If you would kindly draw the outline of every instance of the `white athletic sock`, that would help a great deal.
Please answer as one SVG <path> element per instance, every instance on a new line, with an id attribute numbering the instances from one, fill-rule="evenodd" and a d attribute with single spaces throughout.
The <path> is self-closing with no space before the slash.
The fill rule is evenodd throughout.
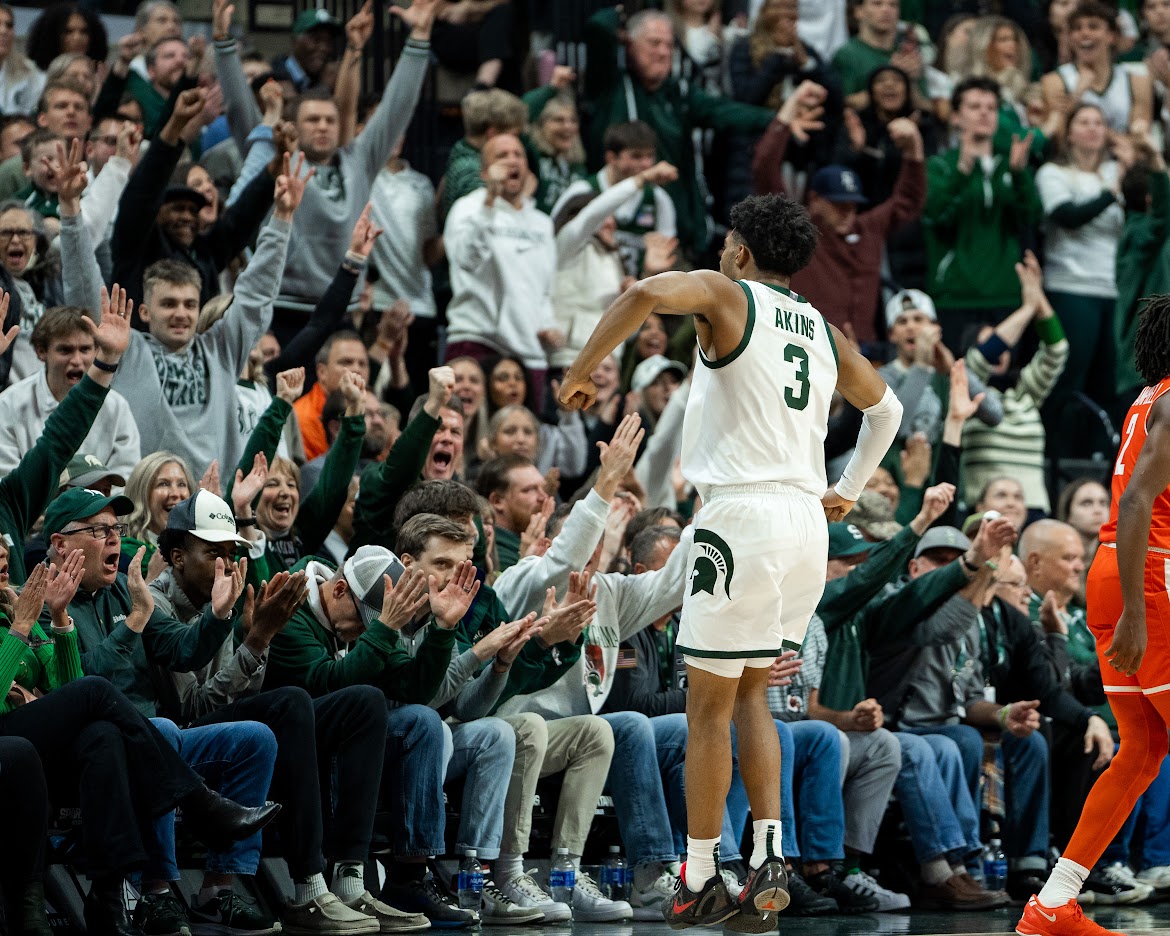
<path id="1" fill-rule="evenodd" d="M 302 905 L 329 892 L 323 874 L 317 873 L 302 881 L 294 881 L 294 904 Z"/>
<path id="2" fill-rule="evenodd" d="M 781 821 L 777 819 L 762 819 L 753 821 L 753 848 L 749 865 L 752 870 L 757 869 L 769 858 L 782 858 L 781 837 Z"/>
<path id="3" fill-rule="evenodd" d="M 523 874 L 523 855 L 511 854 L 502 854 L 492 863 L 493 871 L 493 880 L 498 884 L 502 884 L 519 877 Z"/>
<path id="4" fill-rule="evenodd" d="M 197 904 L 201 906 L 215 899 L 224 891 L 231 891 L 231 884 L 219 884 L 221 885 L 204 886 L 199 892 L 196 898 Z"/>
<path id="5" fill-rule="evenodd" d="M 685 866 L 685 884 L 693 892 L 698 893 L 708 881 L 716 876 L 718 865 L 718 854 L 719 837 L 708 839 L 698 839 L 687 836 L 687 858 Z"/>
<path id="6" fill-rule="evenodd" d="M 350 901 L 362 895 L 365 891 L 364 876 L 364 864 L 360 862 L 338 862 L 335 867 L 333 877 L 332 892 L 344 902 Z"/>
<path id="7" fill-rule="evenodd" d="M 924 883 L 930 886 L 940 886 L 956 874 L 946 859 L 942 858 L 936 858 L 922 863 L 920 870 L 921 877 Z"/>
<path id="8" fill-rule="evenodd" d="M 1056 909 L 1077 898 L 1090 871 L 1086 868 L 1066 858 L 1059 858 L 1047 882 L 1037 896 L 1040 904 L 1051 909 Z"/>

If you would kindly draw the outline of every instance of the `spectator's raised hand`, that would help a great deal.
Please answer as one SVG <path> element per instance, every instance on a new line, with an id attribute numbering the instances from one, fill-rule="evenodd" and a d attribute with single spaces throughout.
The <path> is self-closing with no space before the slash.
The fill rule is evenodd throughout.
<path id="1" fill-rule="evenodd" d="M 408 302 L 401 298 L 396 300 L 383 311 L 378 323 L 375 351 L 385 351 L 385 360 L 392 362 L 404 360 L 409 341 L 409 330 L 415 319 Z"/>
<path id="2" fill-rule="evenodd" d="M 792 684 L 793 678 L 802 670 L 803 660 L 799 658 L 795 650 L 788 649 L 783 651 L 773 662 L 769 670 L 768 687 L 786 687 Z"/>
<path id="3" fill-rule="evenodd" d="M 391 4 L 387 9 L 389 13 L 411 28 L 411 38 L 429 40 L 432 26 L 440 7 L 440 0 L 412 0 L 409 7 L 401 7 Z M 443 3 L 442 7 L 445 12 L 454 8 L 464 7 L 462 3 Z"/>
<path id="4" fill-rule="evenodd" d="M 291 405 L 297 399 L 303 394 L 305 379 L 305 371 L 304 367 L 297 367 L 277 373 L 277 396 Z"/>
<path id="5" fill-rule="evenodd" d="M 241 625 L 252 648 L 262 651 L 270 645 L 272 639 L 284 629 L 290 619 L 308 598 L 308 581 L 306 572 L 302 570 L 292 574 L 285 572 L 279 573 L 261 586 L 258 597 L 254 597 L 253 587 L 248 585 Z"/>
<path id="6" fill-rule="evenodd" d="M 243 557 L 238 562 L 232 561 L 226 562 L 221 558 L 216 558 L 215 571 L 211 593 L 211 605 L 213 616 L 220 620 L 228 620 L 235 605 L 242 594 L 246 583 L 247 558 Z"/>
<path id="7" fill-rule="evenodd" d="M 555 504 L 552 497 L 546 496 L 540 509 L 534 512 L 526 528 L 521 535 L 520 550 L 521 559 L 532 555 L 543 556 L 552 542 L 545 535 L 545 531 L 548 521 L 552 514 Z"/>
<path id="8" fill-rule="evenodd" d="M 428 588 L 427 577 L 420 569 L 412 568 L 401 575 L 396 585 L 388 575 L 384 576 L 384 594 L 382 608 L 378 620 L 387 627 L 396 632 L 413 620 L 428 602 Z"/>
<path id="9" fill-rule="evenodd" d="M 43 610 L 49 570 L 43 563 L 39 563 L 32 569 L 14 603 L 11 630 L 15 633 L 27 637 Z"/>
<path id="10" fill-rule="evenodd" d="M 975 415 L 986 394 L 981 393 L 972 398 L 969 391 L 967 373 L 964 360 L 960 359 L 954 363 L 950 370 L 950 395 L 947 418 L 955 420 L 962 424 Z"/>
<path id="11" fill-rule="evenodd" d="M 367 202 L 352 233 L 349 248 L 350 253 L 358 255 L 364 260 L 368 257 L 378 237 L 383 233 L 383 229 L 377 226 L 371 219 L 372 205 Z"/>
<path id="12" fill-rule="evenodd" d="M 235 10 L 235 6 L 226 0 L 212 0 L 212 31 L 213 39 L 220 40 L 230 38 L 231 26 Z"/>
<path id="13" fill-rule="evenodd" d="M 955 485 L 944 482 L 926 489 L 924 493 L 922 505 L 918 514 L 910 524 L 913 530 L 920 536 L 940 517 L 944 514 L 954 500 L 955 492 Z"/>
<path id="14" fill-rule="evenodd" d="M 650 184 L 662 186 L 670 184 L 678 179 L 678 171 L 676 167 L 667 161 L 660 161 L 652 166 L 642 171 L 638 176 L 644 184 Z"/>
<path id="15" fill-rule="evenodd" d="M 203 66 L 207 47 L 206 38 L 200 33 L 195 33 L 187 40 L 188 58 L 185 70 L 187 77 L 193 79 L 198 77 Z"/>
<path id="16" fill-rule="evenodd" d="M 428 579 L 430 607 L 437 625 L 441 628 L 449 630 L 457 626 L 467 612 L 479 591 L 480 583 L 476 577 L 475 568 L 470 560 L 465 560 L 457 570 L 445 588 L 439 591 L 437 578 L 432 575 Z"/>
<path id="17" fill-rule="evenodd" d="M 96 323 L 87 316 L 80 318 L 81 322 L 94 340 L 97 350 L 97 360 L 110 364 L 117 364 L 128 347 L 131 337 L 130 320 L 134 304 L 128 297 L 126 290 L 115 283 L 109 293 L 103 285 L 101 291 L 101 323 Z M 0 305 L 0 321 L 4 310 Z"/>
<path id="18" fill-rule="evenodd" d="M 74 598 L 77 590 L 80 586 L 84 571 L 84 550 L 74 548 L 61 563 L 50 565 L 44 598 L 46 605 L 50 608 L 54 626 L 65 626 L 68 622 L 67 608 Z"/>
<path id="19" fill-rule="evenodd" d="M 1016 540 L 1018 533 L 1013 522 L 1005 518 L 999 517 L 994 519 L 983 519 L 967 556 L 969 565 L 982 567 L 985 563 L 996 558 L 1004 547 L 1013 544 Z"/>
<path id="20" fill-rule="evenodd" d="M 127 587 L 132 600 L 132 609 L 125 621 L 127 628 L 134 632 L 141 634 L 154 611 L 154 599 L 143 574 L 142 561 L 145 554 L 145 546 L 140 546 L 130 563 L 127 578 Z"/>
<path id="21" fill-rule="evenodd" d="M 7 350 L 15 340 L 20 331 L 20 325 L 13 325 L 6 331 L 0 333 L 0 356 L 7 351 Z M 0 324 L 6 320 L 10 304 L 10 297 L 9 293 L 0 291 Z"/>
<path id="22" fill-rule="evenodd" d="M 345 26 L 347 50 L 351 52 L 358 52 L 362 51 L 372 36 L 375 24 L 371 0 L 366 0 L 362 7 L 349 19 Z"/>
<path id="23" fill-rule="evenodd" d="M 50 171 L 57 185 L 60 212 L 62 216 L 76 216 L 80 211 L 80 199 L 88 184 L 88 166 L 82 157 L 82 143 L 80 138 L 71 140 L 67 148 L 65 142 L 60 140 L 56 141 L 56 154 L 52 157 L 46 156 L 42 158 L 43 166 Z"/>
<path id="24" fill-rule="evenodd" d="M 887 125 L 887 130 L 896 147 L 909 157 L 921 159 L 923 143 L 919 127 L 911 118 L 901 117 L 890 121 Z"/>
<path id="25" fill-rule="evenodd" d="M 172 146 L 180 144 L 184 132 L 189 124 L 196 120 L 202 113 L 206 97 L 206 91 L 202 88 L 193 88 L 180 93 L 176 101 L 170 117 L 160 133 L 160 137 Z"/>
<path id="26" fill-rule="evenodd" d="M 130 121 L 125 121 L 118 133 L 115 155 L 128 161 L 132 168 L 137 166 L 141 152 L 142 132 L 138 126 Z"/>
<path id="27" fill-rule="evenodd" d="M 129 33 L 117 41 L 117 60 L 113 71 L 120 76 L 125 77 L 134 59 L 145 51 L 145 39 L 140 32 L 135 31 Z"/>
<path id="28" fill-rule="evenodd" d="M 615 430 L 609 443 L 598 442 L 601 466 L 595 486 L 597 493 L 605 500 L 612 501 L 619 486 L 632 468 L 639 449 L 645 436 L 645 432 L 640 415 L 636 412 L 624 417 Z"/>
<path id="29" fill-rule="evenodd" d="M 650 231 L 644 235 L 645 250 L 643 263 L 644 275 L 649 276 L 673 270 L 677 262 L 677 256 L 678 238 L 665 235 L 655 231 Z"/>
<path id="30" fill-rule="evenodd" d="M 220 473 L 218 459 L 214 459 L 208 466 L 198 484 L 198 489 L 207 491 L 217 496 L 221 496 Z"/>
<path id="31" fill-rule="evenodd" d="M 257 93 L 261 105 L 262 115 L 262 123 L 274 128 L 280 123 L 284 108 L 284 97 L 282 87 L 273 79 L 269 78 L 260 88 Z"/>
<path id="32" fill-rule="evenodd" d="M 282 174 L 276 180 L 274 199 L 274 217 L 290 223 L 303 197 L 307 183 L 315 174 L 315 168 L 311 168 L 308 173 L 302 176 L 305 159 L 304 153 L 298 153 L 298 157 L 294 168 L 289 154 L 284 154 Z"/>
<path id="33" fill-rule="evenodd" d="M 930 443 L 922 432 L 916 432 L 907 441 L 900 457 L 903 480 L 907 487 L 916 488 L 921 488 L 929 476 L 932 464 L 932 449 Z"/>
<path id="34" fill-rule="evenodd" d="M 1031 153 L 1032 143 L 1035 136 L 1035 130 L 1029 130 L 1023 137 L 1013 134 L 1009 157 L 1009 167 L 1014 172 L 1019 172 L 1027 167 Z"/>
<path id="35" fill-rule="evenodd" d="M 432 368 L 428 373 L 428 397 L 423 409 L 434 418 L 438 418 L 441 408 L 447 405 L 453 395 L 455 384 L 455 375 L 453 369 L 448 365 Z"/>
<path id="36" fill-rule="evenodd" d="M 1063 606 L 1059 600 L 1054 590 L 1050 590 L 1045 593 L 1039 609 L 1039 620 L 1045 633 L 1068 636 L 1068 625 Z"/>
<path id="37" fill-rule="evenodd" d="M 563 65 L 555 65 L 549 81 L 550 85 L 562 91 L 572 87 L 577 77 L 576 73 L 571 67 Z"/>
<path id="38" fill-rule="evenodd" d="M 559 490 L 561 481 L 561 472 L 558 466 L 552 465 L 544 477 L 544 483 L 543 488 L 547 498 L 554 498 Z"/>
<path id="39" fill-rule="evenodd" d="M 843 122 L 851 149 L 855 152 L 860 152 L 865 148 L 867 140 L 866 130 L 857 112 L 851 108 L 845 108 L 843 115 Z"/>
<path id="40" fill-rule="evenodd" d="M 811 133 L 824 128 L 822 119 L 827 92 L 824 87 L 811 81 L 804 80 L 784 102 L 778 112 L 777 119 L 789 127 L 792 137 L 798 142 L 803 143 L 807 142 Z"/>
<path id="41" fill-rule="evenodd" d="M 232 489 L 232 500 L 234 512 L 238 515 L 249 509 L 255 499 L 263 489 L 266 483 L 269 469 L 266 455 L 262 451 L 256 453 L 249 473 L 245 476 L 241 469 L 237 468 Z"/>
<path id="42" fill-rule="evenodd" d="M 592 597 L 584 598 L 570 588 L 563 602 L 557 603 L 555 589 L 551 587 L 546 591 L 546 598 L 542 614 L 549 621 L 542 627 L 541 642 L 548 647 L 564 641 L 575 642 L 596 613 L 596 602 Z"/>
<path id="43" fill-rule="evenodd" d="M 342 375 L 339 385 L 339 390 L 346 402 L 344 415 L 349 416 L 363 415 L 364 411 L 364 397 L 366 389 L 365 378 L 358 374 L 347 370 Z"/>

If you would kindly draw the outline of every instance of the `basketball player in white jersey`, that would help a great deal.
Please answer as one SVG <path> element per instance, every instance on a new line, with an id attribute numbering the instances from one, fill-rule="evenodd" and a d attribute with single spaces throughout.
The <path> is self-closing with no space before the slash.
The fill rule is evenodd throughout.
<path id="1" fill-rule="evenodd" d="M 688 669 L 686 788 L 689 834 L 686 862 L 676 896 L 663 915 L 674 929 L 724 922 L 735 932 L 770 932 L 789 900 L 780 840 L 780 748 L 765 696 L 770 664 L 786 646 L 798 647 L 825 586 L 827 523 L 844 518 L 894 440 L 903 409 L 875 370 L 807 301 L 787 288 L 791 278 L 811 260 L 818 235 L 804 208 L 782 196 L 753 196 L 733 208 L 719 271 L 671 272 L 644 279 L 615 300 L 566 374 L 559 395 L 565 406 L 589 407 L 598 392 L 588 376 L 612 350 L 637 331 L 650 313 L 694 315 L 700 352 L 684 420 L 682 471 L 700 494 L 678 643 Z M 735 720 L 739 763 L 755 820 L 751 872 L 739 900 L 732 898 L 718 872 L 717 846 L 732 769 L 730 726 Z M 827 494 L 823 446 L 834 389 L 865 414 L 856 450 L 840 481 Z"/>

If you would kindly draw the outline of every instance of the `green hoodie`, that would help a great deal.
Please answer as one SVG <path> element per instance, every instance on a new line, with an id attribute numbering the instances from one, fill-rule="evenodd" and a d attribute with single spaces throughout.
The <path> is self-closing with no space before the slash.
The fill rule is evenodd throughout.
<path id="1" fill-rule="evenodd" d="M 927 160 L 927 197 L 923 219 L 930 279 L 926 290 L 940 309 L 1017 308 L 1022 298 L 1014 267 L 1021 257 L 1020 234 L 1042 218 L 1042 207 L 1030 168 L 1011 172 L 1005 155 L 992 155 L 991 172 L 986 174 L 979 160 L 966 176 L 958 170 L 959 149 L 954 149 Z"/>

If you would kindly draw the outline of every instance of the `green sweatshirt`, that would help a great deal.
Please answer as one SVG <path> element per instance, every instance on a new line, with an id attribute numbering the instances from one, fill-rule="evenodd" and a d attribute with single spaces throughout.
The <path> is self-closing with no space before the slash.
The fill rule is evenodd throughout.
<path id="1" fill-rule="evenodd" d="M 1150 210 L 1129 210 L 1116 256 L 1116 280 L 1118 295 L 1115 309 L 1114 324 L 1116 348 L 1116 390 L 1122 397 L 1133 397 L 1146 384 L 1137 370 L 1134 359 L 1134 346 L 1139 315 L 1144 297 L 1170 292 L 1170 250 L 1165 243 L 1170 211 L 1170 177 L 1163 171 L 1150 174 Z"/>
<path id="2" fill-rule="evenodd" d="M 0 642 L 0 687 L 11 687 L 14 682 L 27 689 L 36 689 L 44 694 L 84 675 L 80 660 L 76 627 L 65 631 L 53 630 L 52 642 L 38 624 L 34 624 L 27 639 L 13 632 L 5 625 L 3 638 Z M 0 715 L 10 712 L 14 707 L 6 697 L 0 697 Z"/>
<path id="3" fill-rule="evenodd" d="M 927 160 L 927 197 L 923 219 L 928 259 L 929 281 L 927 289 L 939 309 L 1017 308 L 1022 298 L 1014 264 L 1021 258 L 1020 234 L 1041 219 L 1042 208 L 1031 170 L 1011 171 L 1004 156 L 993 155 L 991 171 L 987 175 L 978 159 L 970 174 L 965 175 L 958 170 L 959 149 L 953 149 Z"/>
<path id="4" fill-rule="evenodd" d="M 537 188 L 533 196 L 539 210 L 550 215 L 554 206 L 564 192 L 573 182 L 587 177 L 588 173 L 584 163 L 572 163 L 556 155 L 551 155 L 537 149 L 535 173 L 537 177 Z M 562 92 L 551 84 L 527 92 L 522 98 L 529 109 L 529 120 L 531 124 L 536 124 L 545 106 Z"/>
<path id="5" fill-rule="evenodd" d="M 350 555 L 362 545 L 375 544 L 393 550 L 393 517 L 396 506 L 404 493 L 418 481 L 427 458 L 434 435 L 442 420 L 431 417 L 423 408 L 409 423 L 392 447 L 385 460 L 369 464 L 361 475 L 358 497 L 354 507 L 353 534 L 350 544 Z"/>
<path id="6" fill-rule="evenodd" d="M 317 553 L 332 530 L 345 505 L 351 480 L 360 459 L 365 432 L 365 420 L 363 415 L 341 417 L 339 433 L 329 448 L 318 482 L 311 492 L 300 502 L 290 534 L 298 543 L 299 558 Z M 256 453 L 263 452 L 271 465 L 292 407 L 281 398 L 275 396 L 249 437 L 238 467 L 245 476 L 250 472 Z M 265 553 L 267 578 L 288 569 L 289 565 L 279 549 L 274 546 L 272 538 L 268 536 L 268 546 Z M 235 475 L 229 479 L 224 497 L 229 503 Z"/>
<path id="7" fill-rule="evenodd" d="M 890 583 L 898 578 L 912 554 L 920 538 L 909 526 L 905 527 L 889 540 L 874 544 L 863 562 L 851 569 L 846 575 L 826 582 L 825 589 L 816 611 L 827 634 L 845 624 L 856 615 Z"/>
<path id="8" fill-rule="evenodd" d="M 828 643 L 819 697 L 819 702 L 831 710 L 848 711 L 865 699 L 871 647 L 908 642 L 917 624 L 970 582 L 959 562 L 955 561 L 940 569 L 931 572 L 869 602 L 849 620 L 839 623 L 830 631 L 826 624 Z"/>
<path id="9" fill-rule="evenodd" d="M 75 625 L 81 650 L 81 666 L 85 674 L 103 676 L 125 695 L 144 716 L 156 717 L 161 701 L 157 692 L 155 667 L 181 672 L 198 670 L 212 660 L 232 630 L 232 621 L 215 619 L 209 603 L 198 623 L 191 626 L 155 610 L 141 634 L 132 631 L 125 622 L 133 606 L 126 575 L 119 573 L 113 584 L 91 594 L 80 589 L 67 609 Z M 49 611 L 46 607 L 41 618 L 42 626 L 49 622 Z"/>
<path id="10" fill-rule="evenodd" d="M 354 685 L 373 685 L 381 689 L 389 700 L 403 704 L 428 704 L 440 687 L 452 659 L 455 631 L 432 625 L 413 659 L 399 643 L 398 633 L 377 622 L 348 645 L 322 622 L 314 608 L 321 600 L 312 594 L 270 644 L 264 690 L 287 686 L 299 686 L 315 697 Z M 319 588 L 321 574 L 333 570 L 332 564 L 315 557 L 301 560 L 290 571 L 310 570 L 310 589 Z"/>
<path id="11" fill-rule="evenodd" d="M 527 694 L 552 686 L 575 664 L 581 652 L 581 641 L 575 644 L 563 642 L 546 649 L 535 639 L 528 642 L 512 665 L 507 684 L 492 710 L 493 713 L 513 696 Z M 480 589 L 471 608 L 455 631 L 455 639 L 460 652 L 465 652 L 497 627 L 514 619 L 491 587 L 481 583 Z M 490 660 L 483 665 L 492 665 Z"/>
<path id="12" fill-rule="evenodd" d="M 586 91 L 583 99 L 591 104 L 590 136 L 585 143 L 592 167 L 604 164 L 603 136 L 607 127 L 632 120 L 646 121 L 657 133 L 657 158 L 673 164 L 679 171 L 678 180 L 665 187 L 675 204 L 680 243 L 687 249 L 700 253 L 708 244 L 706 203 L 696 170 L 692 132 L 697 127 L 724 130 L 763 131 L 776 116 L 773 111 L 704 92 L 695 81 L 684 87 L 671 77 L 651 93 L 624 68 L 618 67 L 618 11 L 606 7 L 592 16 L 584 28 L 589 67 L 586 72 Z"/>
<path id="13" fill-rule="evenodd" d="M 517 564 L 520 559 L 520 551 L 521 539 L 520 535 L 497 525 L 495 531 L 495 544 L 498 563 L 497 570 L 501 572 Z"/>
<path id="14" fill-rule="evenodd" d="M 26 574 L 23 551 L 23 543 L 38 519 L 58 492 L 61 473 L 88 434 L 109 390 L 85 376 L 70 391 L 48 418 L 36 443 L 22 458 L 14 469 L 0 480 L 0 535 L 7 536 L 13 545 L 9 550 L 9 573 L 13 585 L 23 584 Z"/>

